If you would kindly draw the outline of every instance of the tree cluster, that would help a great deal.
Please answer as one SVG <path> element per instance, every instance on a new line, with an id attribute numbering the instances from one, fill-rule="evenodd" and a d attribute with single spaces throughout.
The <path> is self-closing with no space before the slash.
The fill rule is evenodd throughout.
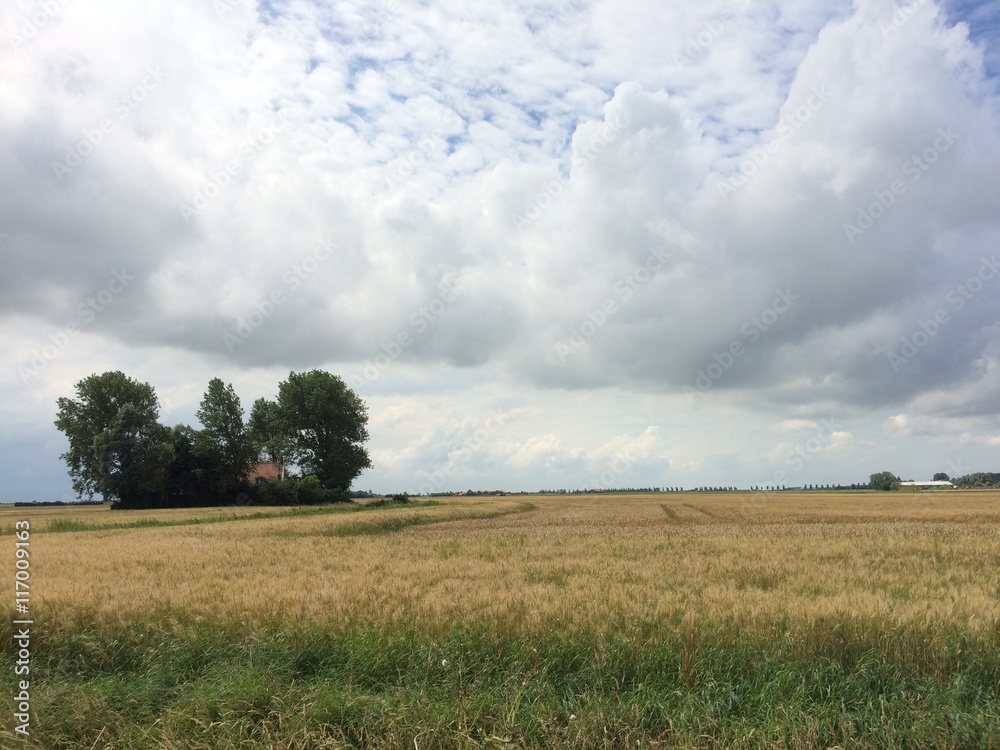
<path id="1" fill-rule="evenodd" d="M 1000 473 L 984 472 L 975 472 L 963 476 L 953 481 L 958 486 L 964 488 L 991 488 L 1000 487 Z"/>
<path id="2" fill-rule="evenodd" d="M 891 472 L 887 471 L 876 473 L 870 475 L 869 487 L 873 490 L 880 491 L 894 491 L 899 489 L 901 482 L 900 478 Z"/>
<path id="3" fill-rule="evenodd" d="M 198 430 L 186 425 L 167 427 L 159 423 L 159 403 L 153 387 L 117 371 L 90 376 L 76 384 L 76 399 L 59 398 L 56 425 L 69 439 L 69 450 L 61 456 L 67 463 L 75 492 L 81 497 L 100 494 L 116 508 L 183 507 L 234 503 L 307 504 L 346 499 L 352 480 L 372 463 L 363 444 L 368 439 L 366 405 L 340 378 L 325 371 L 317 370 L 291 374 L 280 385 L 276 401 L 261 398 L 255 401 L 246 422 L 240 400 L 231 386 L 212 378 L 196 413 L 202 427 Z M 302 477 L 251 484 L 247 479 L 254 465 L 265 460 L 298 467 Z"/>

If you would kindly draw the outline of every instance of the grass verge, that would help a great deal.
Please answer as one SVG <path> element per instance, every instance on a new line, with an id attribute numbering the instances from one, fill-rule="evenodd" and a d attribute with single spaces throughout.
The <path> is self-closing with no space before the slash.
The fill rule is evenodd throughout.
<path id="1" fill-rule="evenodd" d="M 143 528 L 199 525 L 231 522 L 341 514 L 379 510 L 430 507 L 441 505 L 439 501 L 428 500 L 426 501 L 412 501 L 406 504 L 367 505 L 363 504 L 348 504 L 296 507 L 282 511 L 242 514 L 224 513 L 216 516 L 169 520 L 146 518 L 124 523 L 90 523 L 69 519 L 54 519 L 49 522 L 43 533 L 56 533 L 116 530 Z M 14 526 L 4 528 L 3 533 L 13 534 Z"/>
<path id="2" fill-rule="evenodd" d="M 32 666 L 32 738 L 16 746 L 54 750 L 74 748 L 283 748 L 302 750 L 317 748 L 719 748 L 1000 748 L 1000 632 L 971 633 L 950 626 L 902 627 L 885 622 L 842 619 L 799 624 L 777 623 L 749 634 L 722 623 L 651 623 L 619 627 L 602 635 L 556 628 L 533 633 L 462 622 L 437 629 L 414 623 L 382 627 L 361 622 L 337 628 L 192 620 L 179 613 L 163 613 L 146 623 L 100 622 L 79 614 L 39 617 Z M 11 631 L 3 626 L 4 653 L 10 653 Z M 8 743 L 14 741 L 8 713 L 3 726 Z"/>

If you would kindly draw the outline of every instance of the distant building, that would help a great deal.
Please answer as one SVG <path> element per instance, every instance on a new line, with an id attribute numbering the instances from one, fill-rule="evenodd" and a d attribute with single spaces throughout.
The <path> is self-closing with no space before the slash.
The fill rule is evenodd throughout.
<path id="1" fill-rule="evenodd" d="M 954 485 L 950 482 L 941 480 L 942 481 L 927 481 L 923 482 L 911 481 L 904 481 L 900 483 L 901 488 L 909 487 L 919 489 L 924 489 L 945 488 L 954 489 Z"/>
<path id="2" fill-rule="evenodd" d="M 265 480 L 270 479 L 284 479 L 284 465 L 280 462 L 264 462 L 253 465 L 247 475 L 247 481 L 255 484 L 259 484 Z"/>

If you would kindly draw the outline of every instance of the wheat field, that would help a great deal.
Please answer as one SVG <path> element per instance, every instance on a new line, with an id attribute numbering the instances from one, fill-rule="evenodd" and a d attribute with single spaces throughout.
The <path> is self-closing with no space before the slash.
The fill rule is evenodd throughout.
<path id="1" fill-rule="evenodd" d="M 201 525 L 47 534 L 43 523 L 32 537 L 35 601 L 55 610 L 88 610 L 105 617 L 141 618 L 146 611 L 177 609 L 196 615 L 326 622 L 405 619 L 433 626 L 468 617 L 509 626 L 542 627 L 550 621 L 600 630 L 611 623 L 687 616 L 767 621 L 782 614 L 794 620 L 841 614 L 882 617 L 901 622 L 938 620 L 970 627 L 994 626 L 1000 616 L 1000 502 L 994 493 L 952 493 L 946 495 L 800 494 L 705 494 L 597 496 L 556 495 L 508 498 L 453 498 L 434 508 L 373 510 L 362 515 L 266 518 Z M 342 534 L 345 528 L 419 516 L 424 523 L 389 533 Z M 209 515 L 209 510 L 147 512 L 146 516 L 168 520 Z M 80 515 L 92 518 L 98 514 L 89 508 Z"/>
<path id="2" fill-rule="evenodd" d="M 107 522 L 140 517 L 95 508 L 0 511 L 0 528 L 26 516 L 31 520 L 32 602 L 41 637 L 58 643 L 48 663 L 54 679 L 68 661 L 96 658 L 92 643 L 147 645 L 117 669 L 145 671 L 153 631 L 164 649 L 217 643 L 219 661 L 238 673 L 235 643 L 273 638 L 292 644 L 303 632 L 336 639 L 366 653 L 370 640 L 397 654 L 395 668 L 363 691 L 365 735 L 347 731 L 340 706 L 318 735 L 305 717 L 301 743 L 271 726 L 265 739 L 220 740 L 188 723 L 189 703 L 176 703 L 172 728 L 156 740 L 164 747 L 482 747 L 490 731 L 507 747 L 833 747 L 998 747 L 997 680 L 1000 621 L 1000 492 L 942 493 L 693 493 L 442 498 L 436 506 L 371 508 L 363 512 L 289 516 L 286 509 L 151 511 L 141 517 L 174 526 L 103 528 Z M 892 702 L 943 691 L 954 704 L 947 710 L 930 705 L 889 722 L 884 744 L 844 707 L 806 702 L 792 720 L 778 712 L 754 726 L 745 706 L 703 725 L 700 713 L 670 713 L 666 696 L 679 701 L 696 676 L 723 672 L 697 689 L 713 690 L 738 673 L 748 648 L 758 662 L 789 662 L 806 684 L 817 665 L 838 662 L 843 680 L 872 679 L 851 670 L 867 653 L 887 680 L 904 680 L 895 699 L 880 682 L 857 711 L 884 713 Z M 650 675 L 635 678 L 638 689 L 666 676 L 657 659 L 676 664 L 674 691 L 622 698 L 625 677 L 603 676 L 576 713 L 578 669 L 598 675 L 615 659 L 644 664 Z M 137 719 L 111 712 L 102 725 L 61 729 L 45 747 L 143 747 L 133 733 Z M 487 729 L 453 723 L 450 713 L 467 711 L 469 680 L 480 680 Z M 508 694 L 521 669 L 535 674 L 539 696 L 531 712 Z M 569 642 L 582 653 L 563 670 L 527 668 L 540 650 L 560 654 Z M 482 663 L 480 677 L 425 674 L 426 663 Z M 82 702 L 95 684 L 77 668 L 80 684 L 58 701 Z M 442 679 L 449 685 L 440 714 L 421 714 Z M 414 705 L 403 714 L 380 702 L 370 705 L 372 691 Z M 493 660 L 521 665 L 489 683 Z M 276 692 L 295 685 L 273 667 Z M 410 693 L 408 669 L 427 681 Z M 972 716 L 962 730 L 949 715 Z M 340 690 L 356 689 L 354 671 Z M 621 731 L 607 736 L 611 716 Z M 767 696 L 774 686 L 753 682 Z"/>

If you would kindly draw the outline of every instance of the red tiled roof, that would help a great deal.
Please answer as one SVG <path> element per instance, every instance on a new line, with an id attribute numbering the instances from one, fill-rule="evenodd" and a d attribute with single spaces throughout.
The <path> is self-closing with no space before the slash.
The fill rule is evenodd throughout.
<path id="1" fill-rule="evenodd" d="M 282 464 L 278 462 L 265 462 L 256 464 L 250 468 L 246 478 L 250 481 L 254 481 L 258 478 L 271 479 L 280 479 L 282 476 Z"/>

